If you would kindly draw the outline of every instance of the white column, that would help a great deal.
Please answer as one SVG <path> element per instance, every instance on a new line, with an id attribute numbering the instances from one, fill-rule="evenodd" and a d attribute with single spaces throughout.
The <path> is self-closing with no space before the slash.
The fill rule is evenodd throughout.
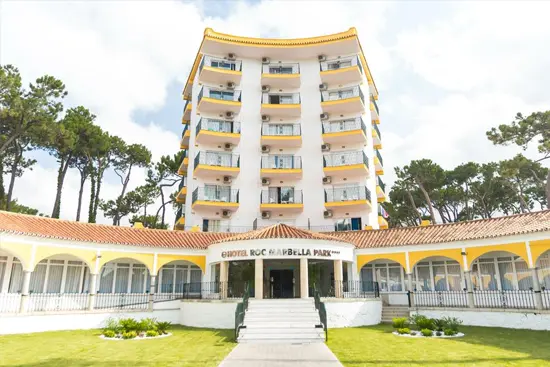
<path id="1" fill-rule="evenodd" d="M 228 278 L 229 264 L 227 261 L 224 261 L 220 262 L 220 282 L 221 298 L 223 299 L 227 298 L 228 284 Z"/>
<path id="2" fill-rule="evenodd" d="M 20 308 L 20 312 L 23 313 L 27 311 L 29 299 L 29 294 L 30 280 L 32 272 L 33 271 L 24 270 L 23 273 L 23 282 L 21 296 Z"/>
<path id="3" fill-rule="evenodd" d="M 156 275 L 151 275 L 151 280 L 149 296 L 149 310 L 152 311 L 153 309 L 154 302 L 154 298 L 156 287 Z"/>
<path id="4" fill-rule="evenodd" d="M 409 307 L 413 307 L 414 305 L 414 294 L 413 277 L 412 273 L 407 273 L 407 287 L 409 299 Z"/>
<path id="5" fill-rule="evenodd" d="M 543 309 L 543 303 L 541 290 L 540 283 L 538 275 L 538 272 L 536 267 L 531 268 L 531 269 L 533 284 L 533 290 L 535 294 L 535 308 L 541 310 L 539 309 Z"/>
<path id="6" fill-rule="evenodd" d="M 0 293 L 7 293 L 9 289 L 9 286 L 10 282 L 13 263 L 14 257 L 12 256 L 8 256 L 8 257 L 5 270 L 4 269 L 4 274 L 2 278 L 3 280 L 3 284 L 0 284 Z"/>
<path id="7" fill-rule="evenodd" d="M 468 301 L 468 307 L 470 308 L 474 308 L 474 292 L 472 280 L 471 275 L 471 271 L 467 270 L 464 271 L 464 276 L 466 280 L 466 284 Z"/>
<path id="8" fill-rule="evenodd" d="M 259 258 L 260 259 L 255 259 L 255 285 L 254 283 L 255 297 L 257 299 L 263 299 L 263 259 Z"/>
<path id="9" fill-rule="evenodd" d="M 300 258 L 300 298 L 308 298 L 309 296 L 309 288 L 308 267 L 308 259 L 306 258 Z"/>
<path id="10" fill-rule="evenodd" d="M 334 269 L 335 291 L 335 297 L 338 298 L 343 298 L 343 271 L 342 260 L 334 260 Z"/>
<path id="11" fill-rule="evenodd" d="M 89 290 L 88 303 L 88 308 L 89 310 L 93 310 L 95 305 L 95 298 L 97 294 L 97 274 L 90 274 Z"/>

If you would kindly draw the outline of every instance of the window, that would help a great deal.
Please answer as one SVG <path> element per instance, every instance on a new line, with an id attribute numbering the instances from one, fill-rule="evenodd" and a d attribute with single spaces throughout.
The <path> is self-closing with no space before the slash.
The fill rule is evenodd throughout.
<path id="1" fill-rule="evenodd" d="M 539 272 L 538 273 L 541 286 L 545 287 L 545 288 L 550 290 L 550 251 L 548 251 L 539 258 L 538 263 Z"/>
<path id="2" fill-rule="evenodd" d="M 211 67 L 217 68 L 221 68 L 231 70 L 236 70 L 236 64 L 232 62 L 228 62 L 224 60 L 211 60 L 211 64 L 210 62 Z"/>
<path id="3" fill-rule="evenodd" d="M 335 224 L 335 231 L 343 231 L 356 230 L 360 230 L 362 226 L 361 224 L 363 220 L 359 217 L 357 218 L 346 218 L 337 220 Z"/>
<path id="4" fill-rule="evenodd" d="M 482 258 L 475 260 L 472 266 L 472 283 L 476 289 L 485 290 L 527 290 L 533 287 L 533 281 L 530 270 L 526 262 L 517 256 L 501 256 L 494 258 Z"/>
<path id="5" fill-rule="evenodd" d="M 269 73 L 272 74 L 291 74 L 293 73 L 293 69 L 292 66 L 269 66 Z"/>
<path id="6" fill-rule="evenodd" d="M 22 265 L 19 261 L 14 259 L 14 260 L 11 271 L 10 279 L 10 283 L 8 292 L 11 293 L 20 293 L 22 289 L 23 277 L 23 270 Z"/>
<path id="7" fill-rule="evenodd" d="M 203 219 L 203 232 L 219 232 L 221 229 L 221 221 L 219 220 L 205 219 Z"/>
<path id="8" fill-rule="evenodd" d="M 229 91 L 213 90 L 211 89 L 209 93 L 209 97 L 215 99 L 230 101 L 234 101 L 234 93 L 233 91 Z"/>
<path id="9" fill-rule="evenodd" d="M 371 284 L 373 281 L 378 283 L 380 291 L 385 292 L 400 292 L 404 290 L 403 281 L 403 270 L 401 265 L 396 263 L 379 263 L 375 264 L 368 264 L 361 269 L 361 280 L 366 283 L 368 289 L 372 288 Z"/>
<path id="10" fill-rule="evenodd" d="M 230 202 L 230 187 L 226 186 L 212 185 L 205 185 L 204 190 L 204 201 L 213 201 Z"/>
<path id="11" fill-rule="evenodd" d="M 335 70 L 352 66 L 352 62 L 350 58 L 349 60 L 341 60 L 330 62 L 327 65 L 328 70 Z"/>
<path id="12" fill-rule="evenodd" d="M 461 271 L 458 262 L 451 260 L 434 260 L 432 261 L 424 261 L 417 264 L 413 272 L 414 279 L 413 280 L 415 289 L 419 291 L 457 291 L 463 289 Z"/>

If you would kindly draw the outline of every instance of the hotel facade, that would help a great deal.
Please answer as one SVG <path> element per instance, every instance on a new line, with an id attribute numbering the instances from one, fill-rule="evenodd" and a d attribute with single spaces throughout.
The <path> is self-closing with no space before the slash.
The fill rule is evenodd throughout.
<path id="1" fill-rule="evenodd" d="M 457 316 L 470 325 L 518 327 L 550 330 L 550 211 L 448 224 L 388 229 L 380 203 L 385 200 L 382 163 L 376 88 L 354 29 L 339 34 L 307 39 L 284 40 L 254 39 L 225 35 L 207 29 L 185 89 L 184 128 L 181 145 L 187 152 L 179 171 L 185 175 L 178 196 L 181 208 L 174 231 L 97 225 L 0 212 L 0 334 L 62 329 L 99 327 L 106 318 L 129 313 L 196 327 L 237 328 L 248 326 L 251 331 L 260 310 L 269 311 L 265 316 L 275 325 L 291 323 L 283 307 L 311 307 L 320 314 L 297 320 L 306 336 L 313 334 L 308 328 L 370 325 L 388 321 L 388 316 L 420 312 L 432 317 Z M 250 299 L 256 309 L 249 314 L 240 301 Z M 297 306 L 268 299 L 302 302 Z"/>

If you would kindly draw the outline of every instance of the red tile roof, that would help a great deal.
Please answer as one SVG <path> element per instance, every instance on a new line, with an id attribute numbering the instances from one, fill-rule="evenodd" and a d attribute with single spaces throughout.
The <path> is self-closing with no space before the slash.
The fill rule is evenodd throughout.
<path id="1" fill-rule="evenodd" d="M 85 223 L 34 216 L 0 211 L 0 232 L 56 239 L 88 242 L 103 243 L 149 247 L 176 248 L 205 249 L 213 242 L 235 234 L 229 233 L 197 232 L 188 232 L 153 229 L 124 227 Z"/>
<path id="2" fill-rule="evenodd" d="M 546 231 L 550 231 L 550 210 L 481 220 L 419 227 L 411 227 L 380 230 L 316 233 L 281 224 L 254 231 L 239 234 L 231 233 L 197 232 L 144 229 L 85 223 L 12 213 L 0 211 L 0 232 L 55 239 L 149 247 L 201 249 L 206 249 L 210 244 L 228 241 L 280 238 L 291 238 L 312 239 L 348 242 L 359 248 L 375 248 L 461 241 L 491 238 Z"/>
<path id="3" fill-rule="evenodd" d="M 217 243 L 237 241 L 267 239 L 279 239 L 283 238 L 320 240 L 331 241 L 343 241 L 339 238 L 337 238 L 326 233 L 324 234 L 312 232 L 308 230 L 305 230 L 279 223 L 265 228 L 236 235 L 216 241 Z"/>
<path id="4" fill-rule="evenodd" d="M 483 219 L 447 224 L 413 227 L 396 228 L 384 230 L 355 231 L 341 232 L 330 232 L 331 235 L 345 241 L 353 243 L 358 248 L 374 248 L 424 244 L 430 244 L 459 241 L 484 239 L 546 231 L 550 231 L 550 210 L 541 211 L 488 219 Z"/>

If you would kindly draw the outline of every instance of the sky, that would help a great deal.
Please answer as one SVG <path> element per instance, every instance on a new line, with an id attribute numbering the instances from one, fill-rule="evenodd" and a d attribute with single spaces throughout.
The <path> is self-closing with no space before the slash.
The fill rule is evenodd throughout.
<path id="1" fill-rule="evenodd" d="M 390 186 L 394 179 L 393 167 L 402 166 L 414 159 L 430 158 L 448 170 L 466 161 L 486 162 L 510 158 L 519 152 L 519 148 L 494 146 L 486 139 L 485 132 L 494 126 L 512 121 L 517 112 L 525 114 L 548 109 L 550 100 L 550 50 L 547 46 L 550 40 L 550 2 L 507 1 L 461 2 L 410 1 L 392 2 L 358 1 L 196 1 L 95 1 L 34 1 L 0 0 L 0 64 L 16 64 L 27 84 L 43 74 L 53 75 L 64 82 L 69 93 L 65 102 L 66 108 L 83 105 L 97 115 L 97 123 L 104 129 L 130 143 L 142 143 L 150 149 L 154 159 L 177 152 L 181 131 L 182 91 L 206 27 L 225 33 L 254 37 L 277 37 L 292 38 L 314 36 L 339 32 L 356 27 L 378 90 L 385 171 L 384 181 Z M 57 171 L 57 162 L 45 152 L 34 152 L 39 163 L 17 180 L 14 195 L 20 202 L 50 215 L 54 202 Z M 69 170 L 63 190 L 61 218 L 75 219 L 79 181 L 78 170 Z M 108 174 L 102 188 L 103 199 L 115 199 L 121 189 L 121 183 L 114 174 Z M 130 189 L 143 183 L 144 171 L 134 171 Z M 87 218 L 89 185 L 85 189 L 82 217 Z M 527 155 L 536 158 L 536 150 L 528 150 Z M 109 223 L 101 214 L 98 222 Z M 149 212 L 156 210 L 158 203 L 149 207 Z"/>

